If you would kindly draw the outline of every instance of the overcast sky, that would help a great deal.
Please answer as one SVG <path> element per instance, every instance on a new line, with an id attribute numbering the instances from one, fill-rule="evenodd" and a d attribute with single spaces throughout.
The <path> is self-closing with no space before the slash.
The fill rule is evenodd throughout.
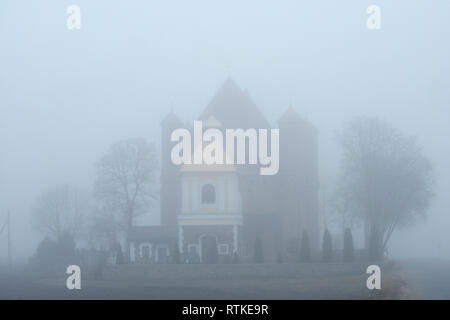
<path id="1" fill-rule="evenodd" d="M 399 257 L 443 256 L 450 259 L 450 143 L 450 85 L 450 1 L 346 1 L 324 0 L 312 1 L 158 0 L 132 1 L 44 0 L 37 1 L 1 0 L 0 10 L 0 227 L 9 207 L 13 215 L 14 255 L 19 260 L 31 255 L 41 237 L 29 228 L 31 210 L 39 193 L 50 185 L 68 183 L 90 191 L 94 177 L 94 163 L 112 142 L 129 137 L 142 136 L 158 142 L 160 121 L 171 108 L 185 121 L 194 121 L 220 86 L 230 76 L 248 93 L 273 125 L 290 104 L 320 130 L 321 175 L 326 182 L 336 175 L 340 153 L 332 137 L 347 121 L 356 115 L 375 115 L 386 119 L 403 131 L 416 136 L 435 165 L 438 178 L 437 194 L 427 220 L 415 227 L 395 233 L 390 252 Z M 69 31 L 66 27 L 66 7 L 71 4 L 80 5 L 82 12 L 81 30 Z M 366 9 L 371 3 L 381 6 L 381 30 L 368 30 Z M 4 232 L 0 237 L 0 264 L 5 264 L 6 238 Z M 154 211 L 148 221 L 158 221 Z"/>

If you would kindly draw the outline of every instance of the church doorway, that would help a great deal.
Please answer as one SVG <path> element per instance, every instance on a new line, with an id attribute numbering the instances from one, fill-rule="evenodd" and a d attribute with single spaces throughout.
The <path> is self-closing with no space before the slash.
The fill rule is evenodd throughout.
<path id="1" fill-rule="evenodd" d="M 205 235 L 200 238 L 201 254 L 201 262 L 207 264 L 213 264 L 218 262 L 218 249 L 217 240 L 216 236 L 210 235 Z"/>

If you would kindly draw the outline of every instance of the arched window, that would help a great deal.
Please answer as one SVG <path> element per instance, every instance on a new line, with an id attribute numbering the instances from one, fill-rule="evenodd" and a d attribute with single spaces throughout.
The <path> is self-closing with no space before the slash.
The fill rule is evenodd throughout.
<path id="1" fill-rule="evenodd" d="M 216 195 L 214 186 L 210 184 L 207 184 L 202 187 L 201 200 L 202 204 L 214 204 L 216 201 Z"/>

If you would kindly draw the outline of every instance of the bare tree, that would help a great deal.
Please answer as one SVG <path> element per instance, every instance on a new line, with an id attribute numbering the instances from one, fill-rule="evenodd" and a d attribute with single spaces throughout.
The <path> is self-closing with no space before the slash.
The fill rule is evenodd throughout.
<path id="1" fill-rule="evenodd" d="M 133 218 L 147 210 L 155 197 L 156 192 L 154 187 L 155 175 L 158 165 L 156 149 L 154 145 L 141 138 L 136 138 L 118 142 L 110 146 L 107 152 L 100 160 L 97 166 L 97 178 L 94 192 L 96 197 L 106 205 L 104 206 L 112 211 L 111 216 L 117 217 L 113 214 L 119 213 L 119 222 L 123 227 L 126 237 L 126 250 L 128 260 L 130 256 L 129 234 L 133 224 Z"/>
<path id="2" fill-rule="evenodd" d="M 374 250 L 373 258 L 380 258 L 382 254 L 386 250 L 388 241 L 396 228 L 414 223 L 417 218 L 424 217 L 432 197 L 434 183 L 432 166 L 427 158 L 423 155 L 422 150 L 416 140 L 397 131 L 386 122 L 375 118 L 360 117 L 354 120 L 338 135 L 338 139 L 343 149 L 342 166 L 340 185 L 338 192 L 349 210 L 361 218 L 366 225 L 366 238 L 370 240 L 366 244 Z"/>
<path id="3" fill-rule="evenodd" d="M 102 205 L 94 210 L 92 217 L 92 222 L 89 234 L 89 245 L 96 248 L 113 250 L 117 245 L 121 234 L 125 233 L 124 225 L 119 212 L 113 208 L 106 205 Z"/>
<path id="4" fill-rule="evenodd" d="M 57 186 L 50 188 L 41 194 L 33 211 L 32 220 L 34 227 L 44 234 L 55 238 L 59 238 L 63 232 L 67 231 L 75 236 L 79 236 L 83 231 L 84 226 L 86 226 L 86 219 L 89 212 L 89 200 L 88 196 L 75 187 L 69 186 Z"/>

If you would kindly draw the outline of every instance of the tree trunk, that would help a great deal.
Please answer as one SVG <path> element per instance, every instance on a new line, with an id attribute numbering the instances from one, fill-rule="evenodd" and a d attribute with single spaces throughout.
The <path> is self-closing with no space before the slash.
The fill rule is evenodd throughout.
<path id="1" fill-rule="evenodd" d="M 378 225 L 376 224 L 372 224 L 370 228 L 370 234 L 368 252 L 368 256 L 370 261 L 380 261 L 382 257 L 381 250 L 382 245 L 381 244 L 382 239 L 381 238 L 380 229 Z"/>
<path id="2" fill-rule="evenodd" d="M 133 212 L 132 210 L 128 210 L 127 220 L 126 237 L 125 241 L 126 247 L 126 261 L 127 263 L 131 263 L 131 254 L 130 241 L 130 237 L 132 229 L 132 222 Z"/>

